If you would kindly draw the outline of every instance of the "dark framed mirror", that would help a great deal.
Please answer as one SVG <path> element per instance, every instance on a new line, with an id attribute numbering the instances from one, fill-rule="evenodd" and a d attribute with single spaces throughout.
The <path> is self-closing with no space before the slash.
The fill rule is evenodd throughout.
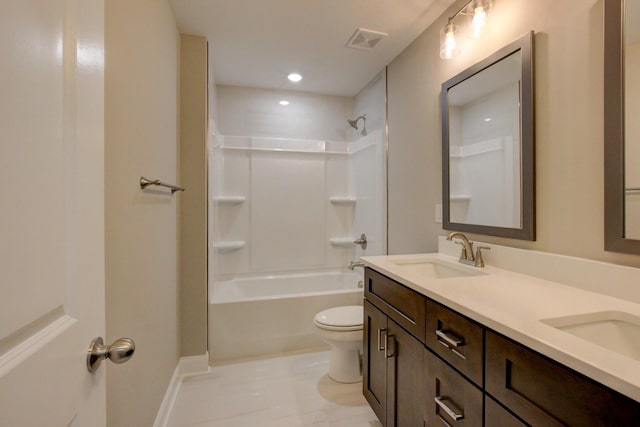
<path id="1" fill-rule="evenodd" d="M 535 163 L 534 140 L 534 61 L 533 57 L 534 33 L 530 32 L 442 84 L 441 101 L 442 114 L 443 196 L 443 229 L 535 241 Z"/>
<path id="2" fill-rule="evenodd" d="M 604 11 L 605 36 L 604 43 L 604 88 L 605 190 L 605 250 L 609 251 L 640 254 L 640 161 L 640 124 L 637 119 L 640 109 L 640 29 L 637 24 L 640 19 L 640 0 L 604 0 Z"/>

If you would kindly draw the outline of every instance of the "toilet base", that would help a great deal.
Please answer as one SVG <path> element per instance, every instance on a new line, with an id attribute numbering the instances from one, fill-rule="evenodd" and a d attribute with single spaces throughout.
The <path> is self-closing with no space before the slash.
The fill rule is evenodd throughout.
<path id="1" fill-rule="evenodd" d="M 347 384 L 361 382 L 362 380 L 361 357 L 359 349 L 351 350 L 340 349 L 333 347 L 330 354 L 330 365 L 328 374 L 331 379 L 337 382 Z"/>

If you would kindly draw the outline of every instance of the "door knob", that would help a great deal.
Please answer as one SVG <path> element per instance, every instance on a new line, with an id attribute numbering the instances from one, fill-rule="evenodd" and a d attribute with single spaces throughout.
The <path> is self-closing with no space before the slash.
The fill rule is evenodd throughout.
<path id="1" fill-rule="evenodd" d="M 104 345 L 102 337 L 95 337 L 91 343 L 87 355 L 87 369 L 93 373 L 98 369 L 103 359 L 108 359 L 115 363 L 120 364 L 126 362 L 133 356 L 135 349 L 135 344 L 133 340 L 129 338 L 120 338 L 113 342 L 110 346 Z"/>

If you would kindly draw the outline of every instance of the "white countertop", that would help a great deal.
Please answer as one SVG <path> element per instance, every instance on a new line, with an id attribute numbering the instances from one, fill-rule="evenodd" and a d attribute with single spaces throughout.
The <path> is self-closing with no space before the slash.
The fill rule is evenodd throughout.
<path id="1" fill-rule="evenodd" d="M 494 267 L 489 264 L 483 269 L 459 264 L 457 258 L 442 254 L 370 256 L 360 258 L 365 265 L 450 308 L 512 339 L 640 402 L 640 361 L 580 338 L 542 322 L 540 320 L 599 312 L 623 312 L 640 318 L 640 304 L 634 302 L 555 282 Z M 456 268 L 471 271 L 481 270 L 486 275 L 445 278 L 431 278 L 421 274 L 408 272 L 395 262 L 416 259 L 428 257 Z"/>

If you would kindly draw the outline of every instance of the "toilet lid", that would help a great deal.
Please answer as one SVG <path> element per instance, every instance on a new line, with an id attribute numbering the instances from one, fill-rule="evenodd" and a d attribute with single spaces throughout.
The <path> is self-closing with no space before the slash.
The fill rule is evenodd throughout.
<path id="1" fill-rule="evenodd" d="M 363 323 L 363 306 L 343 306 L 328 309 L 320 312 L 315 316 L 314 321 L 318 324 L 336 328 L 348 328 L 352 329 L 355 327 L 362 327 Z"/>

